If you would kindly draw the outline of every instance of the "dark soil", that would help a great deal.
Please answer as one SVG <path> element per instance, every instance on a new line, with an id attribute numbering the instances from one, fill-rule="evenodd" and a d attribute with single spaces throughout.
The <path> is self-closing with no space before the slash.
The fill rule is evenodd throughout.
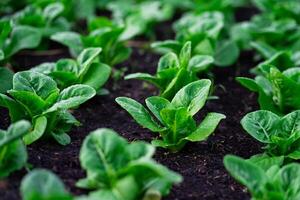
<path id="1" fill-rule="evenodd" d="M 196 143 L 189 143 L 180 153 L 171 153 L 163 149 L 157 149 L 155 156 L 156 160 L 184 176 L 184 182 L 173 188 L 169 196 L 164 200 L 245 200 L 250 199 L 247 191 L 233 180 L 223 167 L 223 157 L 227 154 L 235 154 L 246 158 L 261 151 L 258 143 L 244 132 L 239 123 L 241 119 L 246 113 L 258 109 L 256 96 L 240 86 L 234 79 L 237 76 L 249 76 L 248 72 L 250 68 L 254 66 L 252 53 L 244 53 L 236 65 L 228 68 L 218 68 L 214 69 L 216 89 L 215 93 L 220 99 L 209 101 L 206 106 L 197 117 L 200 121 L 203 114 L 211 111 L 225 114 L 228 118 L 222 122 L 214 134 L 206 142 Z M 28 147 L 29 161 L 35 168 L 46 168 L 51 170 L 61 178 L 72 193 L 78 195 L 88 193 L 75 187 L 76 181 L 86 175 L 80 166 L 78 158 L 80 147 L 85 137 L 89 132 L 98 128 L 111 128 L 130 140 L 143 140 L 150 141 L 153 136 L 152 133 L 136 124 L 129 115 L 116 104 L 114 98 L 121 96 L 127 96 L 143 102 L 146 97 L 157 94 L 156 89 L 137 80 L 126 81 L 120 80 L 115 90 L 113 90 L 113 82 L 108 83 L 107 87 L 112 93 L 107 96 L 97 96 L 74 112 L 75 117 L 82 122 L 82 126 L 75 128 L 70 132 L 72 143 L 64 147 L 49 141 L 40 141 Z M 142 50 L 134 49 L 131 59 L 123 65 L 129 68 L 127 73 L 138 72 L 154 73 L 159 56 Z M 13 174 L 5 180 L 0 182 L 0 200 L 20 200 L 19 189 L 21 180 L 26 173 L 26 169 Z M 9 124 L 8 114 L 4 109 L 0 109 L 0 128 L 6 129 Z M 59 58 L 50 56 L 42 60 L 44 62 L 53 61 Z M 30 64 L 37 64 L 40 60 L 30 60 Z"/>

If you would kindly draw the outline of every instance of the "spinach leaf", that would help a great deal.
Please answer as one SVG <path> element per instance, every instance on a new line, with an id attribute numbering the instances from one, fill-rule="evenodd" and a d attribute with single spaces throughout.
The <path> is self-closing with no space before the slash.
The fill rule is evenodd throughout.
<path id="1" fill-rule="evenodd" d="M 6 177 L 16 170 L 19 170 L 25 166 L 27 162 L 27 153 L 26 148 L 22 140 L 22 137 L 27 134 L 28 134 L 29 131 L 31 126 L 29 122 L 23 120 L 13 123 L 15 124 L 11 124 L 7 130 L 0 130 L 0 179 Z"/>
<path id="2" fill-rule="evenodd" d="M 187 85 L 178 91 L 171 102 L 162 97 L 154 96 L 146 99 L 146 103 L 153 116 L 150 113 L 144 106 L 132 99 L 125 97 L 117 97 L 116 102 L 123 108 L 142 126 L 154 132 L 158 132 L 162 140 L 152 140 L 152 145 L 170 149 L 172 151 L 179 151 L 189 141 L 193 142 L 202 141 L 212 134 L 221 120 L 225 118 L 224 114 L 214 113 L 209 113 L 198 126 L 193 118 L 193 117 L 204 105 L 207 99 L 212 81 L 205 79 L 197 81 L 193 82 Z"/>
<path id="3" fill-rule="evenodd" d="M 167 195 L 172 185 L 173 184 L 181 182 L 181 176 L 176 173 L 157 163 L 152 158 L 154 151 L 154 147 L 141 141 L 129 143 L 112 130 L 108 129 L 98 129 L 89 134 L 86 138 L 80 151 L 80 160 L 82 168 L 86 170 L 87 177 L 76 183 L 78 187 L 94 190 L 89 196 L 101 199 L 130 200 L 142 199 L 144 195 L 154 194 L 150 191 L 156 191 L 157 195 Z"/>

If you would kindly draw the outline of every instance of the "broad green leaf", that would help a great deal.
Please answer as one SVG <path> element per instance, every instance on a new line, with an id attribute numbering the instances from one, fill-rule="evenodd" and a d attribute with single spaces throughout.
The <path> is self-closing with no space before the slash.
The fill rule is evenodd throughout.
<path id="1" fill-rule="evenodd" d="M 42 37 L 41 33 L 36 29 L 28 26 L 16 26 L 13 30 L 11 34 L 11 38 L 10 41 L 5 49 L 5 57 L 9 57 L 21 50 L 35 48 L 40 44 Z"/>
<path id="2" fill-rule="evenodd" d="M 2 67 L 0 67 L 0 93 L 4 93 L 3 94 L 7 92 L 8 90 L 12 89 L 13 85 L 13 72 L 6 68 Z"/>
<path id="3" fill-rule="evenodd" d="M 206 138 L 214 132 L 221 120 L 226 118 L 226 116 L 222 114 L 216 113 L 208 113 L 208 114 L 195 131 L 190 135 L 185 138 L 185 139 L 193 142 L 205 140 Z"/>
<path id="4" fill-rule="evenodd" d="M 60 43 L 70 48 L 73 55 L 74 54 L 75 56 L 80 54 L 84 48 L 81 38 L 82 37 L 78 34 L 73 32 L 61 32 L 53 35 L 51 37 L 52 40 Z"/>
<path id="5" fill-rule="evenodd" d="M 154 86 L 160 87 L 159 81 L 158 78 L 149 74 L 143 73 L 133 73 L 135 74 L 130 74 L 126 76 L 125 75 L 125 80 L 133 79 L 137 79 L 146 81 L 151 82 L 149 83 L 156 85 Z"/>
<path id="6" fill-rule="evenodd" d="M 54 20 L 57 17 L 64 11 L 64 7 L 63 4 L 59 3 L 54 3 L 50 4 L 46 7 L 45 8 L 43 11 L 43 16 L 47 18 L 50 21 Z"/>
<path id="7" fill-rule="evenodd" d="M 162 123 L 163 123 L 162 119 L 160 115 L 161 110 L 167 107 L 171 103 L 168 100 L 161 97 L 155 96 L 151 97 L 150 97 L 145 100 L 146 104 L 149 109 L 158 120 Z"/>
<path id="8" fill-rule="evenodd" d="M 79 76 L 81 76 L 88 72 L 89 67 L 95 60 L 98 57 L 102 50 L 101 48 L 86 48 L 88 49 L 84 49 L 80 54 L 77 59 L 77 61 L 80 67 L 79 74 Z"/>
<path id="9" fill-rule="evenodd" d="M 47 118 L 43 116 L 40 117 L 34 120 L 34 123 L 33 130 L 28 133 L 28 134 L 23 137 L 23 140 L 26 145 L 30 145 L 31 144 L 37 140 L 42 137 L 45 132 L 47 125 Z"/>
<path id="10" fill-rule="evenodd" d="M 240 53 L 239 48 L 235 42 L 233 41 L 227 41 L 218 46 L 214 54 L 215 64 L 221 67 L 224 67 L 232 65 L 236 62 L 238 58 Z"/>
<path id="11" fill-rule="evenodd" d="M 14 100 L 6 95 L 0 93 L 0 106 L 7 108 L 9 110 L 9 114 L 12 122 L 16 122 L 17 121 L 25 118 L 25 114 L 23 108 Z"/>
<path id="12" fill-rule="evenodd" d="M 181 46 L 180 42 L 173 40 L 164 40 L 166 41 L 156 42 L 151 44 L 151 47 L 156 50 L 160 52 L 167 53 L 165 52 L 169 52 L 171 51 L 175 53 L 175 54 L 179 54 L 182 47 L 182 44 Z"/>
<path id="13" fill-rule="evenodd" d="M 88 71 L 86 73 L 82 79 L 82 84 L 88 85 L 95 89 L 97 91 L 107 82 L 110 76 L 111 72 L 111 67 L 105 64 L 101 63 L 95 63 L 90 66 Z"/>
<path id="14" fill-rule="evenodd" d="M 236 80 L 242 85 L 250 90 L 250 91 L 257 92 L 259 91 L 259 87 L 255 81 L 255 80 L 248 78 L 241 77 L 237 77 Z"/>
<path id="15" fill-rule="evenodd" d="M 62 131 L 58 131 L 60 132 L 52 132 L 51 134 L 56 141 L 60 144 L 65 146 L 66 145 L 70 144 L 71 143 L 71 139 L 70 136 Z"/>
<path id="16" fill-rule="evenodd" d="M 96 94 L 95 90 L 91 87 L 86 85 L 77 84 L 79 85 L 74 85 L 67 88 L 62 91 L 59 95 L 57 102 L 44 113 L 47 113 L 52 112 L 57 110 L 60 109 L 66 110 L 69 109 L 76 107 L 90 99 Z"/>
<path id="17" fill-rule="evenodd" d="M 155 121 L 154 120 L 150 114 L 143 105 L 132 99 L 125 97 L 118 97 L 117 99 L 116 97 L 116 102 L 130 114 L 140 125 L 144 127 L 149 129 L 154 132 L 159 132 L 161 131 L 165 129 L 162 127 Z"/>
<path id="18" fill-rule="evenodd" d="M 126 152 L 127 141 L 117 135 L 117 133 L 112 130 L 108 129 L 98 129 L 89 134 L 85 139 L 82 147 L 80 153 L 80 160 L 82 168 L 86 170 L 89 178 L 90 174 L 92 179 L 94 176 L 97 180 L 99 187 L 101 183 L 109 185 L 117 179 L 117 171 L 123 168 L 129 161 L 129 156 Z"/>
<path id="19" fill-rule="evenodd" d="M 55 81 L 49 77 L 43 74 L 36 72 L 29 71 L 25 71 L 23 72 L 19 72 L 14 75 L 13 80 L 13 90 L 18 92 L 21 91 L 25 91 L 30 92 L 38 96 L 42 99 L 45 100 L 53 93 L 59 92 L 58 91 L 57 85 Z"/>
<path id="20" fill-rule="evenodd" d="M 276 54 L 276 50 L 274 48 L 263 42 L 251 42 L 250 45 L 262 55 L 265 59 L 269 59 L 270 58 Z"/>
<path id="21" fill-rule="evenodd" d="M 281 119 L 278 126 L 278 131 L 280 132 L 282 132 L 278 134 L 281 134 L 286 133 L 288 137 L 294 133 L 300 131 L 300 111 L 298 110 L 293 112 L 292 112 L 282 118 Z"/>
<path id="22" fill-rule="evenodd" d="M 72 200 L 71 196 L 67 191 L 63 183 L 56 175 L 49 171 L 42 169 L 36 169 L 31 172 L 25 176 L 21 183 L 21 195 L 23 200 L 48 200 L 52 199 L 59 200 Z"/>
<path id="23" fill-rule="evenodd" d="M 191 42 L 186 42 L 181 50 L 180 54 L 179 55 L 180 66 L 184 68 L 186 68 L 188 66 L 189 62 L 189 61 L 191 58 L 191 46 L 192 46 Z"/>
<path id="24" fill-rule="evenodd" d="M 233 177 L 242 184 L 246 186 L 250 191 L 253 195 L 255 195 L 259 193 L 263 188 L 266 182 L 267 182 L 267 178 L 263 170 L 249 161 L 247 161 L 235 156 L 227 155 L 224 159 L 224 164 L 226 168 Z"/>
<path id="25" fill-rule="evenodd" d="M 265 171 L 266 171 L 275 165 L 279 167 L 283 164 L 284 160 L 284 156 L 274 157 L 270 157 L 267 155 L 263 154 L 259 154 L 254 156 L 253 156 L 248 160 L 252 163 L 258 166 L 264 170 Z"/>
<path id="26" fill-rule="evenodd" d="M 158 65 L 157 72 L 159 72 L 166 69 L 173 68 L 179 68 L 180 66 L 180 65 L 177 55 L 174 53 L 171 52 L 167 54 L 160 58 Z"/>
<path id="27" fill-rule="evenodd" d="M 259 141 L 263 143 L 270 143 L 272 135 L 274 134 L 276 130 L 274 129 L 276 125 L 280 119 L 277 115 L 269 111 L 262 110 L 249 113 L 241 120 L 241 123 L 244 129 L 245 130 L 253 137 Z"/>
<path id="28" fill-rule="evenodd" d="M 188 108 L 189 113 L 193 116 L 194 115 L 203 107 L 207 99 L 210 89 L 211 85 L 211 81 L 207 79 L 201 79 L 203 80 L 196 81 L 191 83 L 187 85 L 177 92 L 177 93 L 174 97 L 171 102 L 172 105 L 178 108 L 180 107 L 184 107 Z"/>
<path id="29" fill-rule="evenodd" d="M 0 141 L 0 148 L 1 148 L 10 143 L 15 141 L 16 140 L 20 139 L 20 138 L 28 133 L 30 128 L 31 128 L 31 124 L 27 121 L 23 120 L 21 120 L 17 122 L 9 126 L 9 127 L 5 133 L 2 134 L 5 134 L 1 136 Z"/>
<path id="30" fill-rule="evenodd" d="M 214 63 L 214 58 L 212 56 L 204 55 L 196 55 L 191 58 L 188 65 L 188 69 L 195 72 L 201 72 L 207 70 L 210 65 Z"/>

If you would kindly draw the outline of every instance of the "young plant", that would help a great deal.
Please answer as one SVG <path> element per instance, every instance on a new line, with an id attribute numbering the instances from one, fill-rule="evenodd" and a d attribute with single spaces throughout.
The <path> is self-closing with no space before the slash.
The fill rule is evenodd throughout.
<path id="1" fill-rule="evenodd" d="M 76 60 L 72 59 L 62 59 L 55 63 L 45 63 L 31 69 L 33 71 L 42 73 L 49 76 L 55 80 L 59 88 L 63 89 L 75 84 L 82 84 L 90 86 L 94 88 L 97 92 L 100 91 L 101 87 L 106 83 L 110 76 L 111 71 L 111 67 L 107 65 L 100 62 L 99 61 L 98 57 L 102 50 L 101 48 L 89 48 L 82 51 Z"/>
<path id="2" fill-rule="evenodd" d="M 11 18 L 14 24 L 18 26 L 25 26 L 30 27 L 36 30 L 41 34 L 43 38 L 45 38 L 49 39 L 51 35 L 52 35 L 59 32 L 66 31 L 70 29 L 70 24 L 62 15 L 62 14 L 64 10 L 64 5 L 59 2 L 55 2 L 57 3 L 52 3 L 48 5 L 44 8 L 43 9 L 35 5 L 30 5 L 13 15 Z"/>
<path id="3" fill-rule="evenodd" d="M 146 99 L 146 104 L 148 108 L 152 113 L 152 114 L 142 105 L 134 100 L 126 97 L 117 97 L 116 102 L 123 108 L 142 126 L 154 132 L 158 132 L 161 138 L 161 139 L 152 141 L 152 144 L 156 146 L 169 149 L 175 152 L 180 150 L 188 141 L 195 142 L 202 141 L 212 134 L 221 120 L 226 118 L 223 114 L 215 113 L 209 113 L 197 127 L 196 121 L 192 118 L 204 105 L 207 99 L 211 85 L 211 81 L 206 79 L 197 81 L 193 82 L 180 89 L 172 100 L 171 102 L 162 97 L 154 96 Z"/>
<path id="4" fill-rule="evenodd" d="M 262 110 L 249 113 L 240 121 L 244 129 L 249 134 L 254 138 L 265 145 L 264 148 L 267 154 L 271 156 L 284 156 L 287 158 L 298 160 L 300 157 L 300 111 L 298 110 L 290 113 L 282 117 L 275 114 L 269 111 Z"/>
<path id="5" fill-rule="evenodd" d="M 153 146 L 143 142 L 137 141 L 129 143 L 115 132 L 109 129 L 98 129 L 89 134 L 84 141 L 80 151 L 80 162 L 83 169 L 86 170 L 87 177 L 77 182 L 77 186 L 85 189 L 94 190 L 90 195 L 91 198 L 100 199 L 130 200 L 145 199 L 161 199 L 161 196 L 164 196 L 168 194 L 173 184 L 180 183 L 182 179 L 180 175 L 157 163 L 152 158 L 155 150 Z"/>
<path id="6" fill-rule="evenodd" d="M 262 65 L 258 67 L 261 75 L 255 77 L 255 79 L 240 77 L 236 78 L 238 82 L 251 91 L 258 93 L 258 99 L 260 106 L 261 110 L 268 110 L 273 112 L 277 114 L 285 114 L 290 112 L 296 110 L 300 109 L 300 100 L 299 102 L 300 94 L 300 81 L 299 77 L 300 73 L 300 68 L 296 67 L 291 68 L 281 71 L 277 68 L 271 65 Z"/>
<path id="7" fill-rule="evenodd" d="M 113 1 L 108 4 L 107 8 L 112 12 L 114 21 L 116 21 L 122 24 L 125 24 L 125 29 L 123 35 L 122 33 L 122 38 L 131 38 L 143 34 L 147 36 L 153 36 L 154 34 L 153 32 L 154 28 L 153 26 L 161 22 L 171 19 L 175 12 L 175 5 L 178 6 L 178 2 L 171 3 L 163 0 L 161 1 L 144 1 L 128 0 L 126 1 Z"/>
<path id="8" fill-rule="evenodd" d="M 15 26 L 11 21 L 7 20 L 0 20 L 0 63 L 4 63 L 8 62 L 11 57 L 18 52 L 24 49 L 30 49 L 35 48 L 40 44 L 41 38 L 41 34 L 35 29 L 31 27 L 27 26 Z"/>
<path id="9" fill-rule="evenodd" d="M 178 56 L 177 54 L 171 52 L 162 57 L 159 61 L 156 76 L 144 73 L 138 73 L 127 75 L 124 79 L 138 79 L 147 81 L 159 88 L 161 96 L 169 100 L 171 100 L 178 91 L 179 90 L 186 85 L 194 81 L 198 80 L 197 73 L 207 71 L 214 60 L 211 56 L 198 55 L 191 57 L 191 42 L 187 42 L 181 50 Z"/>
<path id="10" fill-rule="evenodd" d="M 223 14 L 219 12 L 206 12 L 201 14 L 189 13 L 185 15 L 173 25 L 176 33 L 176 40 L 168 40 L 160 42 L 156 42 L 152 44 L 152 48 L 159 52 L 173 52 L 178 54 L 180 50 L 187 41 L 190 41 L 192 45 L 192 56 L 199 55 L 208 55 L 214 57 L 214 65 L 222 67 L 229 66 L 235 63 L 239 56 L 239 49 L 237 45 L 234 41 L 225 38 L 221 38 L 222 34 L 221 33 L 224 29 L 225 23 Z"/>
<path id="11" fill-rule="evenodd" d="M 26 148 L 22 140 L 22 137 L 29 132 L 31 126 L 29 122 L 23 120 L 15 123 L 11 125 L 10 126 L 7 130 L 8 131 L 2 130 L 0 128 L 0 179 L 6 177 L 16 170 L 19 170 L 25 166 L 27 162 L 27 153 Z"/>
<path id="12" fill-rule="evenodd" d="M 5 107 L 9 110 L 10 117 L 12 122 L 15 122 L 21 119 L 26 119 L 32 122 L 33 126 L 33 130 L 28 134 L 23 137 L 25 144 L 30 144 L 42 137 L 47 138 L 54 138 L 59 143 L 63 145 L 70 143 L 70 138 L 67 133 L 73 125 L 78 125 L 80 124 L 72 115 L 68 110 L 69 109 L 77 107 L 91 98 L 96 94 L 95 90 L 87 85 L 73 85 L 61 91 L 57 88 L 57 84 L 54 80 L 47 76 L 37 72 L 25 71 L 16 73 L 13 78 L 13 89 L 9 90 L 8 95 L 0 94 L 0 106 Z"/>
<path id="13" fill-rule="evenodd" d="M 88 26 L 89 28 L 89 35 L 81 35 L 77 33 L 73 32 L 61 32 L 56 34 L 51 37 L 51 39 L 64 45 L 68 47 L 70 52 L 73 57 L 77 57 L 85 48 L 94 47 L 98 47 L 102 48 L 102 52 L 99 56 L 101 62 L 108 64 L 110 66 L 114 66 L 124 61 L 129 57 L 131 53 L 131 49 L 126 46 L 126 42 L 120 37 L 124 31 L 124 27 L 119 26 L 115 24 L 107 18 L 101 17 L 90 21 Z"/>
<path id="14" fill-rule="evenodd" d="M 63 183 L 56 175 L 51 172 L 47 170 L 39 169 L 37 169 L 32 171 L 24 177 L 21 183 L 21 187 L 20 187 L 22 199 L 25 200 L 72 200 L 73 198 L 70 194 L 66 189 Z"/>
<path id="15" fill-rule="evenodd" d="M 253 200 L 294 200 L 300 198 L 300 188 L 298 183 L 300 182 L 300 165 L 295 163 L 288 164 L 280 168 L 280 163 L 275 162 L 273 166 L 266 170 L 259 165 L 254 163 L 250 160 L 245 160 L 241 158 L 234 156 L 229 155 L 224 157 L 224 165 L 231 175 L 233 177 L 243 185 L 246 186 L 251 194 Z"/>
<path id="16" fill-rule="evenodd" d="M 275 19 L 271 14 L 262 14 L 260 15 L 256 15 L 250 20 L 252 21 L 242 22 L 233 26 L 231 32 L 231 36 L 232 40 L 236 41 L 242 49 L 254 49 L 258 54 L 258 56 L 264 59 L 269 59 L 275 54 L 280 51 L 289 51 L 295 53 L 300 51 L 298 38 L 299 36 L 299 25 L 295 19 L 287 17 Z"/>

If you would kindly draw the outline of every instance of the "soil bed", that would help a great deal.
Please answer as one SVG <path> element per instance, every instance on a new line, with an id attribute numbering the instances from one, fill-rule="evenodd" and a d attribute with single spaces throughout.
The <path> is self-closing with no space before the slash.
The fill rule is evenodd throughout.
<path id="1" fill-rule="evenodd" d="M 225 114 L 228 118 L 222 122 L 215 133 L 206 142 L 189 144 L 180 152 L 174 154 L 162 149 L 157 149 L 155 156 L 156 160 L 184 176 L 184 183 L 174 187 L 169 196 L 163 200 L 246 200 L 250 198 L 245 189 L 236 183 L 227 173 L 223 166 L 223 157 L 227 154 L 235 154 L 246 158 L 261 151 L 259 144 L 242 130 L 239 122 L 245 114 L 258 108 L 256 96 L 242 87 L 233 79 L 237 76 L 249 76 L 248 70 L 256 64 L 252 62 L 253 55 L 249 52 L 242 54 L 237 65 L 227 68 L 218 68 L 214 69 L 216 89 L 214 95 L 218 96 L 219 100 L 210 100 L 197 117 L 200 121 L 205 113 L 213 111 Z M 158 93 L 153 87 L 145 85 L 142 81 L 132 80 L 128 81 L 120 80 L 115 88 L 112 81 L 105 87 L 111 91 L 111 95 L 103 96 L 97 96 L 74 112 L 77 119 L 82 122 L 82 126 L 73 128 L 70 134 L 73 143 L 64 147 L 48 141 L 40 141 L 28 147 L 29 161 L 35 168 L 43 168 L 50 169 L 60 177 L 72 193 L 77 195 L 89 193 L 75 187 L 76 181 L 86 175 L 81 169 L 78 158 L 80 148 L 83 140 L 89 132 L 98 128 L 111 128 L 130 140 L 143 140 L 150 141 L 153 136 L 152 133 L 136 124 L 128 114 L 115 103 L 114 98 L 121 96 L 129 96 L 143 103 L 145 98 Z M 160 56 L 134 48 L 131 59 L 122 65 L 129 68 L 126 73 L 143 72 L 154 73 Z M 15 173 L 5 180 L 0 182 L 0 192 L 1 200 L 20 200 L 19 191 L 20 181 L 26 173 L 26 169 Z M 6 129 L 9 124 L 8 114 L 5 109 L 0 109 L 0 129 Z M 40 60 L 26 60 L 26 65 L 35 65 Z M 42 62 L 54 61 L 59 58 L 49 57 L 43 58 Z"/>

